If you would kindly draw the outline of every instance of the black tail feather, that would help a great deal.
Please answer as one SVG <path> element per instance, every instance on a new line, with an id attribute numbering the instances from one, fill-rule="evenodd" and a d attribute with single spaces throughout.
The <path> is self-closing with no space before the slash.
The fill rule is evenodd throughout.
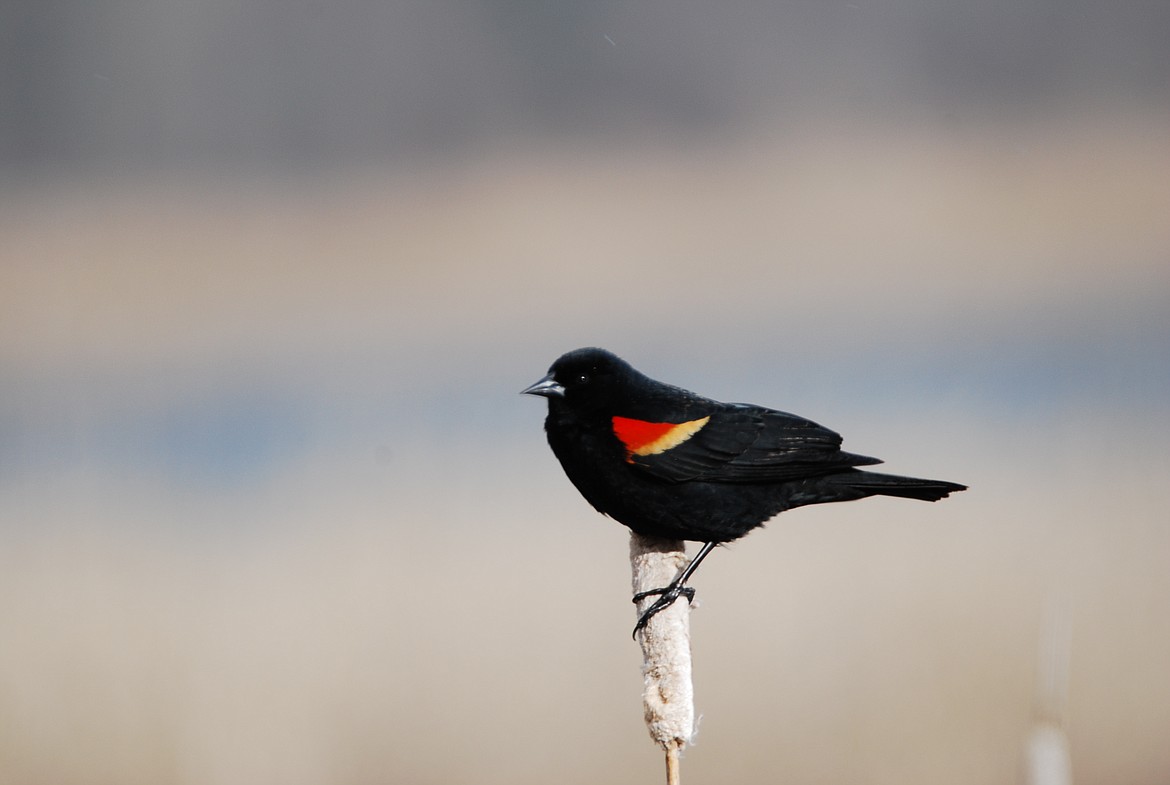
<path id="1" fill-rule="evenodd" d="M 934 502 L 947 497 L 950 493 L 966 490 L 968 486 L 945 481 L 922 479 L 863 471 L 856 471 L 833 475 L 827 478 L 837 485 L 844 486 L 857 494 L 854 498 L 878 495 L 915 499 Z"/>

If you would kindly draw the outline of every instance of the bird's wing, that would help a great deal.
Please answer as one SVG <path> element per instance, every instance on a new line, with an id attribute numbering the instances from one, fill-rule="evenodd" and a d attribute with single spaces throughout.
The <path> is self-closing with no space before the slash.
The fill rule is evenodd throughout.
<path id="1" fill-rule="evenodd" d="M 825 474 L 845 467 L 881 463 L 878 459 L 846 453 L 840 450 L 841 436 L 813 422 L 791 414 L 749 405 L 727 405 L 704 417 L 680 423 L 656 423 L 624 418 L 614 418 L 614 432 L 625 445 L 629 464 L 660 479 L 672 482 L 692 480 L 733 483 L 780 482 Z"/>

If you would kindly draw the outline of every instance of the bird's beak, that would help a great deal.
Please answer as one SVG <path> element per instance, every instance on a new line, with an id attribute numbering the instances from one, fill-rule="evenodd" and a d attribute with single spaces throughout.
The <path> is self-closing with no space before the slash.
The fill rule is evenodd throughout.
<path id="1" fill-rule="evenodd" d="M 521 394 L 528 394 L 546 397 L 563 397 L 565 393 L 565 388 L 556 381 L 552 373 L 550 373 L 535 383 L 520 391 Z"/>

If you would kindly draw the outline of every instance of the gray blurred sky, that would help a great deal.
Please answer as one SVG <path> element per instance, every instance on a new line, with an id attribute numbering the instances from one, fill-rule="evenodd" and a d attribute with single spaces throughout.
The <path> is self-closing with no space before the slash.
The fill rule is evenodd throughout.
<path id="1" fill-rule="evenodd" d="M 450 153 L 505 138 L 528 140 L 553 134 L 587 138 L 612 134 L 714 135 L 747 121 L 799 124 L 821 111 L 844 112 L 858 122 L 889 117 L 958 124 L 1011 113 L 1036 114 L 1086 102 L 1164 104 L 1170 94 L 1170 6 L 1161 2 L 1075 2 L 1032 0 L 984 2 L 897 0 L 758 2 L 507 0 L 464 2 L 409 0 L 340 2 L 236 0 L 13 0 L 0 6 L 0 165 L 12 173 L 150 165 L 293 167 Z"/>

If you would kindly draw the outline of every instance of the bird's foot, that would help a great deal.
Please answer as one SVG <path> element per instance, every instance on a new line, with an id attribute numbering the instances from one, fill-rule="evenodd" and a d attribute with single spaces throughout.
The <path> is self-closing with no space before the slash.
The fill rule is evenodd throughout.
<path id="1" fill-rule="evenodd" d="M 651 618 L 674 603 L 680 597 L 686 597 L 688 604 L 692 602 L 695 595 L 695 588 L 672 582 L 669 586 L 636 593 L 631 600 L 636 603 L 652 595 L 662 595 L 642 613 L 632 633 L 634 638 L 640 630 L 645 628 Z"/>

